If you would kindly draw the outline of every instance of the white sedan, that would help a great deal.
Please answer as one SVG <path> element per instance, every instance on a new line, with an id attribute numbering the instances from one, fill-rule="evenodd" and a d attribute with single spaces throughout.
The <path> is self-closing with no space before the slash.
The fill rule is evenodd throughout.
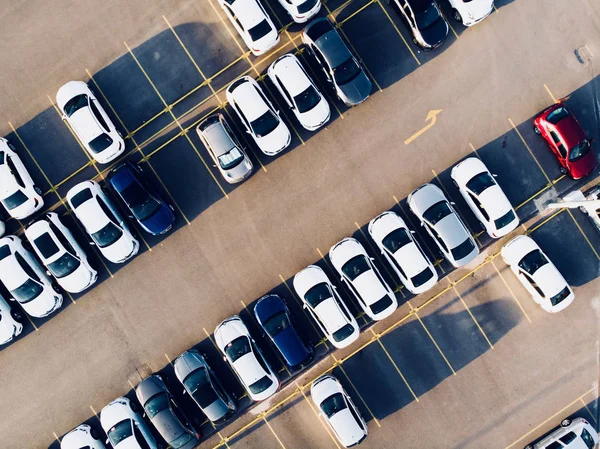
<path id="1" fill-rule="evenodd" d="M 28 226 L 24 233 L 42 262 L 56 279 L 59 285 L 68 292 L 75 293 L 81 292 L 94 284 L 97 278 L 97 272 L 90 266 L 85 253 L 70 231 L 61 221 L 58 215 L 53 212 L 48 212 L 45 217 Z"/>
<path id="2" fill-rule="evenodd" d="M 355 238 L 346 238 L 331 247 L 329 257 L 334 267 L 341 276 L 341 280 L 346 284 L 365 312 L 371 319 L 376 321 L 386 318 L 394 312 L 398 305 L 394 292 L 385 281 L 362 245 Z"/>
<path id="3" fill-rule="evenodd" d="M 458 268 L 474 260 L 479 255 L 479 250 L 473 238 L 460 217 L 438 187 L 432 184 L 424 184 L 408 196 L 408 204 L 410 209 L 418 218 L 444 255 L 454 267 Z"/>
<path id="4" fill-rule="evenodd" d="M 482 161 L 476 157 L 469 157 L 452 168 L 450 176 L 473 213 L 485 228 L 487 233 L 493 238 L 499 238 L 506 235 L 515 229 L 519 224 L 519 220 L 510 202 Z"/>
<path id="5" fill-rule="evenodd" d="M 566 308 L 574 299 L 574 294 L 562 275 L 533 239 L 524 235 L 520 235 L 511 240 L 502 247 L 501 254 L 503 259 L 536 302 L 547 312 L 558 312 Z"/>
<path id="6" fill-rule="evenodd" d="M 331 375 L 324 375 L 312 382 L 311 389 L 311 396 L 314 403 L 319 410 L 319 414 L 323 417 L 336 436 L 339 442 L 345 447 L 350 447 L 360 444 L 368 435 L 368 428 L 358 409 L 355 405 L 350 397 L 337 379 Z"/>
<path id="7" fill-rule="evenodd" d="M 117 449 L 157 449 L 157 444 L 148 427 L 138 412 L 137 413 L 138 406 L 125 397 L 121 397 L 116 399 L 103 408 L 100 413 L 100 419 L 102 427 L 108 438 L 106 442 L 111 444 L 112 448 Z"/>
<path id="8" fill-rule="evenodd" d="M 258 56 L 263 54 L 279 43 L 279 37 L 277 29 L 259 0 L 217 0 L 220 5 L 236 30 L 254 55 Z"/>
<path id="9" fill-rule="evenodd" d="M 449 0 L 452 10 L 452 14 L 454 19 L 465 26 L 469 27 L 478 23 L 484 19 L 493 11 L 494 5 L 494 0 Z"/>
<path id="10" fill-rule="evenodd" d="M 409 291 L 415 295 L 426 291 L 436 284 L 438 277 L 436 270 L 409 229 L 403 219 L 391 211 L 386 211 L 369 222 L 368 232 L 385 258 Z"/>
<path id="11" fill-rule="evenodd" d="M 252 137 L 262 152 L 269 156 L 273 156 L 284 150 L 291 143 L 291 134 L 287 126 L 281 119 L 278 112 L 265 95 L 258 83 L 252 77 L 244 76 L 234 81 L 227 89 L 226 96 L 228 101 L 242 122 L 247 131 Z"/>
<path id="12" fill-rule="evenodd" d="M 360 330 L 356 320 L 338 293 L 336 287 L 332 285 L 327 276 L 319 266 L 311 265 L 294 275 L 293 285 L 296 292 L 303 302 L 303 307 L 309 313 L 320 329 L 335 348 L 342 348 L 347 346 L 358 339 Z"/>
<path id="13" fill-rule="evenodd" d="M 139 249 L 139 242 L 134 238 L 125 222 L 116 208 L 102 190 L 99 184 L 94 181 L 84 181 L 71 188 L 67 194 L 67 200 L 76 217 L 83 225 L 86 231 L 105 258 L 114 263 L 123 263 L 136 255 Z"/>
<path id="14" fill-rule="evenodd" d="M 280 3 L 290 16 L 296 23 L 305 23 L 317 14 L 321 8 L 321 0 L 279 0 Z"/>
<path id="15" fill-rule="evenodd" d="M 330 118 L 331 114 L 329 104 L 307 73 L 297 57 L 292 54 L 285 54 L 272 63 L 268 70 L 268 75 L 273 84 L 275 85 L 287 105 L 293 112 L 300 123 L 304 128 L 310 131 L 315 131 L 326 123 Z"/>
<path id="16" fill-rule="evenodd" d="M 125 144 L 120 134 L 96 97 L 85 82 L 78 81 L 70 81 L 59 89 L 56 96 L 57 105 L 63 115 L 63 120 L 66 120 L 86 150 L 97 162 L 105 164 L 117 158 L 125 149 Z"/>
<path id="17" fill-rule="evenodd" d="M 591 449 L 595 448 L 599 441 L 599 437 L 597 432 L 592 425 L 586 420 L 582 418 L 577 418 L 573 419 L 565 419 L 561 422 L 561 426 L 553 431 L 541 440 L 534 444 L 528 444 L 524 449 L 560 449 L 564 448 L 573 449 Z"/>
<path id="18" fill-rule="evenodd" d="M 10 307 L 6 300 L 0 295 L 0 345 L 9 343 L 11 341 L 21 333 L 23 329 L 22 318 L 21 314 L 16 310 Z"/>
<path id="19" fill-rule="evenodd" d="M 35 184 L 14 148 L 6 139 L 0 137 L 0 200 L 5 208 L 11 216 L 17 219 L 24 219 L 40 209 L 44 204 L 40 190 Z"/>
<path id="20" fill-rule="evenodd" d="M 60 449 L 105 449 L 105 446 L 99 438 L 97 431 L 86 424 L 82 424 L 72 430 L 63 437 L 61 441 Z"/>
<path id="21" fill-rule="evenodd" d="M 253 340 L 246 326 L 239 316 L 233 316 L 220 323 L 216 328 L 214 334 L 216 344 L 224 356 L 224 360 L 230 365 L 252 400 L 261 401 L 266 399 L 278 391 L 280 385 L 276 375 Z"/>
<path id="22" fill-rule="evenodd" d="M 63 300 L 62 294 L 56 289 L 42 267 L 29 251 L 25 249 L 20 238 L 10 235 L 0 239 L 0 280 L 12 296 L 11 300 L 16 300 L 29 315 L 40 318 L 48 315 L 61 307 Z"/>

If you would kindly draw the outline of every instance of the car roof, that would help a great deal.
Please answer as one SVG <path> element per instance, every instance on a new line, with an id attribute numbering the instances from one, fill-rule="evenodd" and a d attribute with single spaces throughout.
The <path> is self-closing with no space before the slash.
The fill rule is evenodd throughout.
<path id="1" fill-rule="evenodd" d="M 141 184 L 138 179 L 134 170 L 129 163 L 124 163 L 113 169 L 113 170 L 109 178 L 109 181 L 112 187 L 116 190 L 122 192 L 125 188 L 134 183 L 139 184 L 143 190 L 147 190 Z"/>
<path id="2" fill-rule="evenodd" d="M 436 223 L 434 227 L 436 231 L 448 246 L 448 249 L 451 250 L 463 242 L 470 236 L 459 219 L 456 212 L 448 215 Z"/>
<path id="3" fill-rule="evenodd" d="M 85 141 L 85 143 L 88 143 L 98 136 L 106 132 L 97 121 L 89 106 L 83 107 L 74 112 L 68 119 L 70 125 L 73 126 Z"/>
<path id="4" fill-rule="evenodd" d="M 273 63 L 273 70 L 286 89 L 293 97 L 299 94 L 308 88 L 312 84 L 307 75 L 302 68 L 298 59 L 291 54 L 286 54 Z"/>
<path id="5" fill-rule="evenodd" d="M 245 77 L 247 81 L 238 85 L 231 93 L 234 98 L 236 103 L 249 121 L 252 121 L 264 114 L 268 110 L 270 109 L 259 94 L 257 89 L 261 89 L 256 81 L 249 77 Z"/>
<path id="6" fill-rule="evenodd" d="M 93 233 L 101 229 L 111 221 L 99 205 L 95 192 L 93 192 L 94 194 L 91 198 L 87 200 L 74 210 L 75 215 L 84 226 L 88 232 Z"/>
<path id="7" fill-rule="evenodd" d="M 338 66 L 352 56 L 350 52 L 342 40 L 338 32 L 334 29 L 333 29 L 317 39 L 315 43 L 327 60 L 330 66 L 334 68 Z"/>
<path id="8" fill-rule="evenodd" d="M 264 370 L 256 358 L 261 356 L 256 354 L 253 347 L 252 351 L 239 358 L 232 364 L 236 371 L 242 379 L 245 384 L 249 386 L 269 373 Z"/>
<path id="9" fill-rule="evenodd" d="M 218 120 L 210 124 L 202 130 L 202 134 L 212 149 L 216 156 L 222 155 L 232 149 L 236 145 L 220 120 Z M 209 117 L 208 121 L 213 117 Z"/>

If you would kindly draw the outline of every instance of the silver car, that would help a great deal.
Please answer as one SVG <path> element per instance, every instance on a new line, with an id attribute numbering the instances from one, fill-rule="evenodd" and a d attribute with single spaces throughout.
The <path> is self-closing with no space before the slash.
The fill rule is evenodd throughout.
<path id="1" fill-rule="evenodd" d="M 181 382 L 185 389 L 184 392 L 189 394 L 209 420 L 216 424 L 221 424 L 231 417 L 236 412 L 236 407 L 234 402 L 230 395 L 226 392 L 203 356 L 197 350 L 191 349 L 180 355 L 174 362 L 174 368 L 177 379 Z"/>
<path id="2" fill-rule="evenodd" d="M 168 390 L 161 377 L 156 374 L 154 374 L 145 379 L 137 386 L 135 390 L 137 398 L 142 405 L 147 416 L 163 438 L 170 447 L 180 449 L 191 449 L 200 443 L 200 437 L 194 430 L 182 413 L 178 414 L 183 418 L 183 423 L 172 408 L 173 401 Z"/>
<path id="3" fill-rule="evenodd" d="M 241 182 L 249 177 L 253 170 L 253 164 L 240 144 L 226 120 L 222 114 L 217 113 L 208 117 L 197 126 L 196 130 L 200 138 L 210 154 L 216 166 L 219 170 L 226 181 L 232 184 Z"/>

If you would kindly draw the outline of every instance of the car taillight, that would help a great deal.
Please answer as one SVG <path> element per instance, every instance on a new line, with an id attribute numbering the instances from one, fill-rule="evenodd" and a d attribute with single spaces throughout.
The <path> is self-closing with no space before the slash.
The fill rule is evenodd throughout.
<path id="1" fill-rule="evenodd" d="M 121 142 L 119 142 L 119 145 L 118 150 L 121 150 L 122 148 L 123 143 Z"/>
<path id="2" fill-rule="evenodd" d="M 36 197 L 34 200 L 34 207 L 37 207 L 39 203 L 39 201 Z"/>

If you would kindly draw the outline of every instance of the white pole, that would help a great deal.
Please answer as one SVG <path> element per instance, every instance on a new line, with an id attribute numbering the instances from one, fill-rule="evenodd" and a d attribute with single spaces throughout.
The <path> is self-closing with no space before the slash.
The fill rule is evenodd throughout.
<path id="1" fill-rule="evenodd" d="M 551 203 L 547 204 L 547 208 L 551 209 L 572 208 L 577 208 L 582 206 L 585 207 L 600 208 L 600 200 L 586 200 L 582 201 L 566 201 Z"/>

